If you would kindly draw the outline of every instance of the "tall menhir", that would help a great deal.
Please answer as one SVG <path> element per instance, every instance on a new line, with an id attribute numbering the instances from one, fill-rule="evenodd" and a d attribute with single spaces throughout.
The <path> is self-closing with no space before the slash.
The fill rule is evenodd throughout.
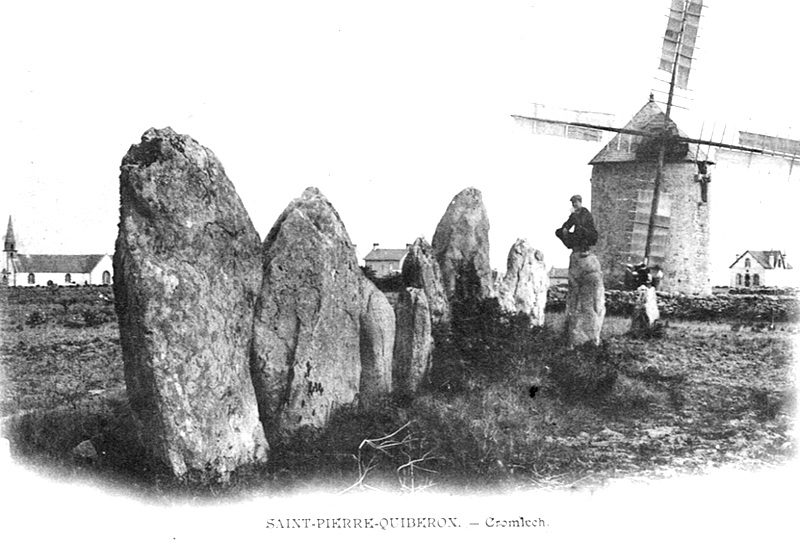
<path id="1" fill-rule="evenodd" d="M 191 138 L 168 129 L 148 129 L 138 145 L 132 146 L 122 161 L 120 180 L 120 223 L 114 258 L 114 292 L 121 337 L 127 393 L 146 447 L 179 477 L 225 479 L 239 466 L 267 461 L 268 447 L 258 413 L 248 362 L 253 309 L 261 275 L 260 240 L 240 200 L 216 156 Z"/>

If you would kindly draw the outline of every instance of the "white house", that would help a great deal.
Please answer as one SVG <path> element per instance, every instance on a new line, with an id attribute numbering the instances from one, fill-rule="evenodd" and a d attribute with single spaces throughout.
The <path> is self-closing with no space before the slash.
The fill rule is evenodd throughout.
<path id="1" fill-rule="evenodd" d="M 8 274 L 4 274 L 4 280 L 10 286 L 31 286 L 56 284 L 62 286 L 91 285 L 107 285 L 111 284 L 113 272 L 112 257 L 106 254 L 102 255 L 18 255 L 11 260 L 11 268 Z"/>
<path id="2" fill-rule="evenodd" d="M 10 286 L 19 286 L 56 285 L 65 286 L 88 285 L 108 285 L 112 283 L 113 263 L 111 256 L 107 255 L 22 255 L 17 253 L 16 244 L 11 218 L 9 218 L 8 227 L 4 242 L 4 253 L 2 269 L 0 273 L 0 284 Z"/>
<path id="3" fill-rule="evenodd" d="M 405 249 L 389 249 L 379 248 L 379 244 L 375 243 L 373 248 L 364 258 L 365 267 L 372 269 L 375 273 L 376 277 L 382 277 L 401 272 L 403 263 L 408 252 L 410 245 L 408 243 Z"/>
<path id="4" fill-rule="evenodd" d="M 737 255 L 735 261 L 730 266 L 730 287 L 793 287 L 798 285 L 797 276 L 793 268 L 786 260 L 785 254 L 777 250 L 761 251 L 749 250 L 740 255 Z"/>

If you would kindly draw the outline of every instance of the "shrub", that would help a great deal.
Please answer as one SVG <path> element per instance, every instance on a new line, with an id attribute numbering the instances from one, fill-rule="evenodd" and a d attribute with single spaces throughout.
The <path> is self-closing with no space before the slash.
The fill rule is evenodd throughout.
<path id="1" fill-rule="evenodd" d="M 439 327 L 434 329 L 435 346 L 430 381 L 434 388 L 449 391 L 459 391 L 464 390 L 481 381 L 494 381 L 516 376 L 524 369 L 538 369 L 541 352 L 553 346 L 552 338 L 544 328 L 532 326 L 529 315 L 504 312 L 496 298 L 478 299 L 478 279 L 472 275 L 473 271 L 463 279 L 457 280 L 461 285 L 456 289 L 451 309 L 451 323 L 449 327 Z"/>
<path id="2" fill-rule="evenodd" d="M 34 327 L 42 325 L 47 322 L 47 318 L 41 311 L 35 310 L 28 315 L 26 319 L 26 324 L 29 326 Z"/>

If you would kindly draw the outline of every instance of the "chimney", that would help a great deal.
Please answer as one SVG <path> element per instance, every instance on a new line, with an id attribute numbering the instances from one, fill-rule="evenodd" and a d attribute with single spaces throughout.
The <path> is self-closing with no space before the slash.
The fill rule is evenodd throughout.
<path id="1" fill-rule="evenodd" d="M 373 249 L 377 249 L 379 245 L 379 243 L 373 243 Z"/>
<path id="2" fill-rule="evenodd" d="M 773 253 L 769 255 L 769 262 L 770 268 L 775 268 L 775 257 L 774 253 Z"/>
<path id="3" fill-rule="evenodd" d="M 412 246 L 412 244 L 408 243 L 406 243 L 406 248 L 407 250 L 411 248 Z"/>

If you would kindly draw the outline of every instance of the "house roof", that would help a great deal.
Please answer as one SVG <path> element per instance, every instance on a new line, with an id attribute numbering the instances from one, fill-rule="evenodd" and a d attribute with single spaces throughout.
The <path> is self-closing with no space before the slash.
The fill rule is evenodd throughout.
<path id="1" fill-rule="evenodd" d="M 778 250 L 769 250 L 765 251 L 759 250 L 748 250 L 736 258 L 736 260 L 728 267 L 731 268 L 737 264 L 744 256 L 748 254 L 760 264 L 765 269 L 775 269 L 770 263 L 770 257 L 772 256 L 774 261 L 784 259 L 784 269 L 792 269 L 792 266 L 786 262 L 782 253 Z"/>
<path id="2" fill-rule="evenodd" d="M 365 261 L 400 261 L 406 254 L 408 250 L 406 249 L 389 249 L 373 248 L 364 258 Z"/>
<path id="3" fill-rule="evenodd" d="M 644 141 L 644 137 L 631 134 L 619 133 L 588 163 L 594 165 L 599 163 L 641 161 L 642 157 L 636 153 Z M 622 128 L 625 129 L 656 133 L 663 128 L 666 116 L 660 108 L 652 99 Z M 677 161 L 685 161 L 692 162 L 709 160 L 704 152 L 697 153 L 692 145 L 688 145 L 688 152 Z M 678 128 L 671 118 L 667 124 L 670 132 L 674 135 L 688 136 Z M 675 159 L 670 160 L 668 155 L 667 161 L 676 161 Z"/>
<path id="4" fill-rule="evenodd" d="M 94 255 L 18 255 L 15 261 L 15 265 L 18 272 L 37 273 L 90 273 L 106 255 L 96 254 Z"/>

